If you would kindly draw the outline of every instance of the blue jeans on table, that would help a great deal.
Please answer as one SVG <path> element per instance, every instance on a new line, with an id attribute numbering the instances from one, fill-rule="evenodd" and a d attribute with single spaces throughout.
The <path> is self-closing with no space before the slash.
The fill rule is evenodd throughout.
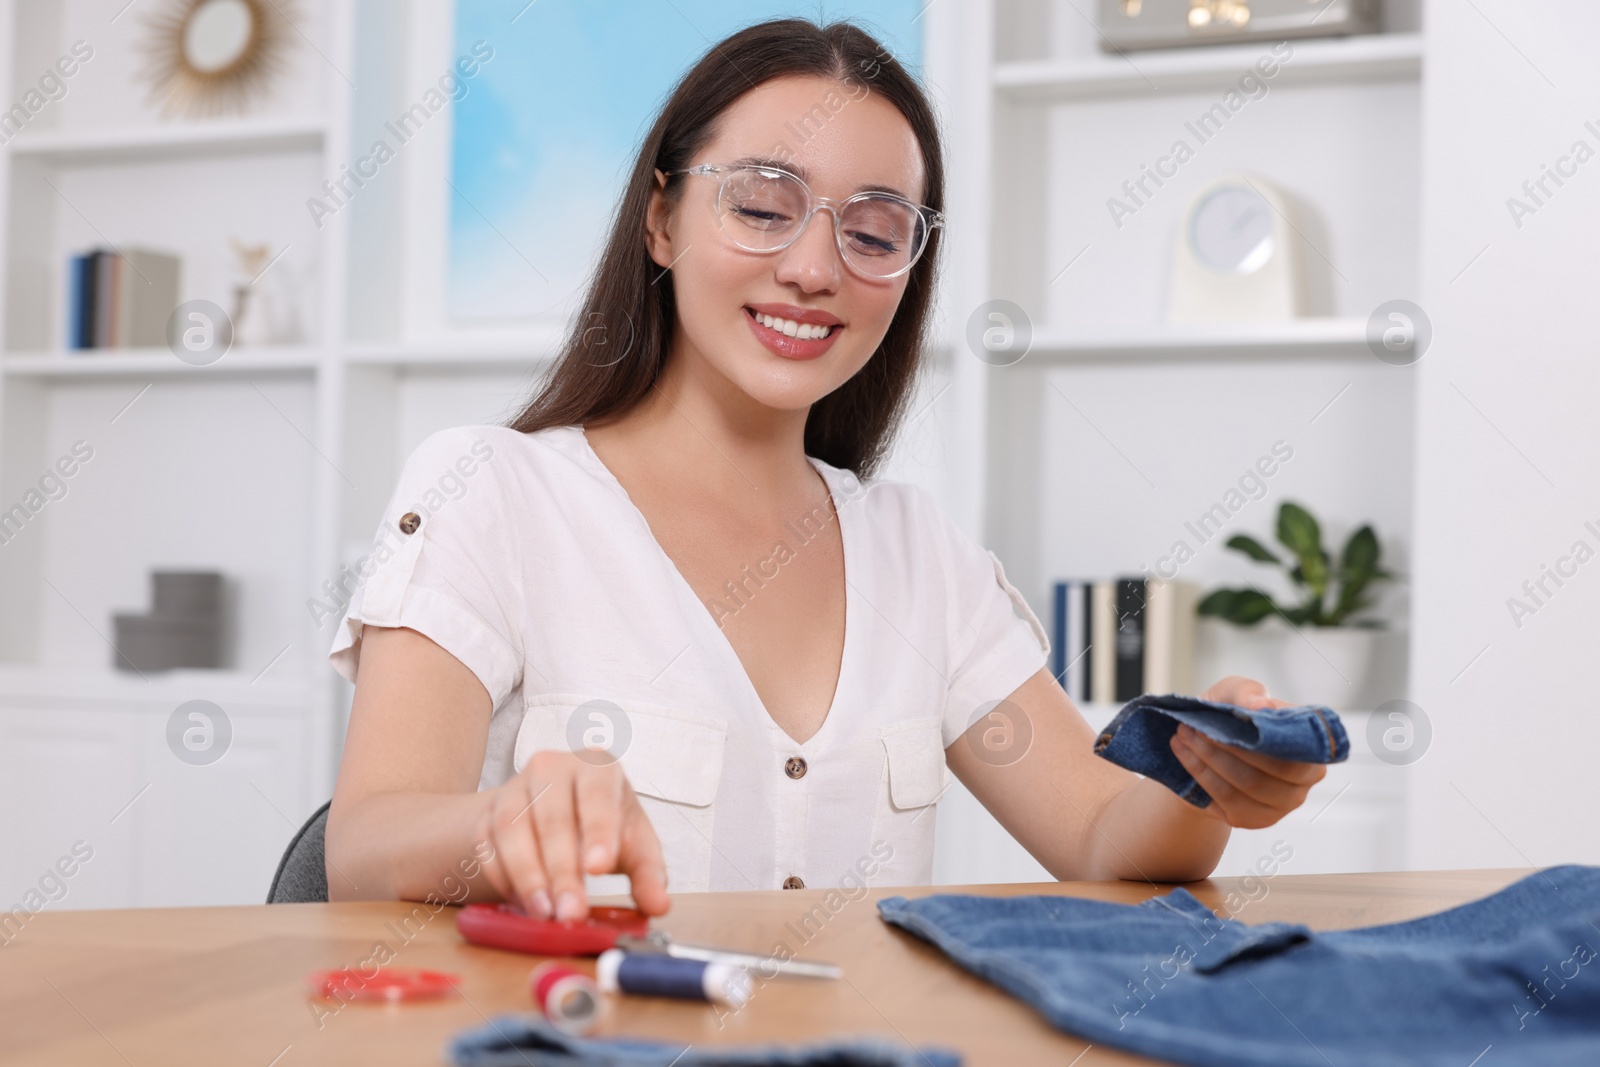
<path id="1" fill-rule="evenodd" d="M 557 1030 L 537 1014 L 507 1014 L 453 1038 L 447 1050 L 448 1061 L 456 1067 L 690 1067 L 960 1067 L 961 1057 L 945 1049 L 900 1047 L 870 1038 L 836 1039 L 804 1045 L 770 1045 L 739 1048 L 692 1045 L 627 1038 L 592 1039 L 569 1036 Z"/>
<path id="2" fill-rule="evenodd" d="M 1563 865 L 1536 872 L 1483 899 L 1418 919 L 1345 931 L 1318 932 L 1296 923 L 1247 924 L 1217 917 L 1183 887 L 1133 906 L 1054 895 L 1004 898 L 957 895 L 887 898 L 879 902 L 880 917 L 933 943 L 958 964 L 1035 1007 L 1053 1026 L 1094 1043 L 1198 1067 L 1491 1067 L 1528 1064 L 1593 1067 L 1600 1059 L 1600 867 Z"/>
<path id="3" fill-rule="evenodd" d="M 1103 758 L 1160 782 L 1196 807 L 1208 807 L 1212 799 L 1173 754 L 1169 744 L 1181 721 L 1214 741 L 1286 760 L 1324 764 L 1344 761 L 1349 755 L 1349 739 L 1341 721 L 1332 709 L 1313 705 L 1278 709 L 1270 708 L 1255 710 L 1179 695 L 1143 695 L 1125 705 L 1095 740 L 1094 751 Z"/>

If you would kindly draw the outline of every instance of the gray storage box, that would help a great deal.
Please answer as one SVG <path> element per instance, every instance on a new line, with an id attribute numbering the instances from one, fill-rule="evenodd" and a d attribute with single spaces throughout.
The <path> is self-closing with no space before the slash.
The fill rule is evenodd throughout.
<path id="1" fill-rule="evenodd" d="M 198 617 L 214 617 L 220 615 L 222 611 L 223 575 L 218 571 L 154 571 L 151 576 L 153 595 L 152 614 L 159 616 Z"/>
<path id="2" fill-rule="evenodd" d="M 217 571 L 152 571 L 152 611 L 146 614 L 120 613 L 113 614 L 113 665 L 117 670 L 146 672 L 176 669 L 219 669 L 225 667 L 227 619 L 224 576 Z"/>
<path id="3" fill-rule="evenodd" d="M 115 666 L 122 670 L 157 671 L 185 668 L 214 669 L 222 666 L 221 620 L 118 613 L 114 617 Z"/>
<path id="4" fill-rule="evenodd" d="M 1118 51 L 1239 42 L 1261 39 L 1272 40 L 1378 32 L 1380 20 L 1380 0 L 1099 0 L 1098 19 L 1102 50 Z"/>

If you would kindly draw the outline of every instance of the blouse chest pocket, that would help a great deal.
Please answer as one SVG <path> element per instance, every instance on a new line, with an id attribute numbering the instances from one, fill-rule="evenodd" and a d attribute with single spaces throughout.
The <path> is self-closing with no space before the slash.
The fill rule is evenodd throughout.
<path id="1" fill-rule="evenodd" d="M 883 878 L 874 882 L 883 885 L 917 885 L 931 882 L 935 821 L 932 808 L 948 788 L 953 779 L 946 762 L 939 719 L 916 719 L 892 724 L 882 729 L 883 770 L 873 827 L 874 844 L 881 842 L 893 848 L 893 857 L 886 862 Z"/>
<path id="2" fill-rule="evenodd" d="M 716 799 L 722 774 L 726 734 L 725 724 L 698 717 L 682 709 L 625 699 L 617 700 L 573 694 L 538 694 L 528 697 L 513 754 L 513 768 L 520 773 L 534 753 L 549 750 L 573 752 L 595 763 L 619 762 L 663 848 L 670 891 L 703 891 L 709 888 Z M 628 885 L 625 875 L 589 876 L 586 887 L 593 894 L 627 893 Z"/>

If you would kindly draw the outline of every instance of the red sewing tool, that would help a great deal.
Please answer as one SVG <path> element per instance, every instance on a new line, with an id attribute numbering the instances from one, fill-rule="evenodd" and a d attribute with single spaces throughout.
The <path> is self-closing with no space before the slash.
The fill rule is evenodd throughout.
<path id="1" fill-rule="evenodd" d="M 833 979 L 843 976 L 836 965 L 673 942 L 666 933 L 649 929 L 649 917 L 636 909 L 592 906 L 586 919 L 567 921 L 534 919 L 518 907 L 502 904 L 468 904 L 456 914 L 457 930 L 471 943 L 543 956 L 596 956 L 613 947 L 632 953 L 662 955 L 713 962 L 723 962 L 784 976 Z"/>
<path id="2" fill-rule="evenodd" d="M 594 906 L 584 920 L 537 920 L 515 906 L 503 904 L 467 904 L 457 915 L 457 930 L 469 941 L 486 946 L 545 956 L 595 956 L 616 945 L 618 938 L 647 938 L 650 933 L 648 916 L 636 909 Z"/>
<path id="3" fill-rule="evenodd" d="M 460 981 L 459 976 L 442 972 L 412 968 L 375 968 L 373 974 L 364 974 L 358 967 L 313 972 L 307 977 L 311 995 L 326 998 L 387 1001 L 422 999 L 441 996 L 454 992 Z"/>

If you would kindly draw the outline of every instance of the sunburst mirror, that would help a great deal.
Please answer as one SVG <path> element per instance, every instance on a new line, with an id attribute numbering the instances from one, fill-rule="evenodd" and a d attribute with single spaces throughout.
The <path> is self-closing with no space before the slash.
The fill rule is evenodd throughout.
<path id="1" fill-rule="evenodd" d="M 165 10 L 147 20 L 148 35 L 144 49 L 149 57 L 146 74 L 151 86 L 151 97 L 164 114 L 197 117 L 243 112 L 268 89 L 275 75 L 281 70 L 294 33 L 292 0 L 171 0 Z"/>

